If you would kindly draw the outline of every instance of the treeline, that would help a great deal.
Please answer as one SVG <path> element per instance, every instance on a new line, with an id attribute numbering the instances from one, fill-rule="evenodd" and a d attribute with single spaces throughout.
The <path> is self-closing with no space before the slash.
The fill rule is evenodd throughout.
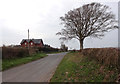
<path id="1" fill-rule="evenodd" d="M 54 52 L 59 52 L 61 50 L 57 48 L 47 47 L 39 47 L 38 50 L 38 52 L 43 52 L 47 53 Z"/>

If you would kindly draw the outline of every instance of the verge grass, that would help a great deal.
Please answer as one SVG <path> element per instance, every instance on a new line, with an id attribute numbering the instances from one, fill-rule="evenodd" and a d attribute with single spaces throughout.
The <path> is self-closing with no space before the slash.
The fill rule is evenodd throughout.
<path id="1" fill-rule="evenodd" d="M 13 67 L 23 64 L 36 60 L 44 57 L 47 56 L 45 53 L 38 53 L 30 56 L 18 58 L 10 59 L 3 59 L 2 62 L 2 71 L 3 71 L 12 67 Z"/>
<path id="2" fill-rule="evenodd" d="M 51 80 L 51 84 L 53 82 L 115 82 L 117 78 L 118 72 L 118 70 L 116 69 L 111 69 L 113 70 L 109 69 L 106 65 L 106 67 L 102 65 L 95 60 L 92 60 L 87 57 L 84 56 L 78 52 L 70 52 L 72 53 L 68 53 L 61 62 L 56 70 L 56 71 Z"/>
<path id="3" fill-rule="evenodd" d="M 56 52 L 48 52 L 45 54 L 54 54 L 63 53 L 60 51 Z"/>

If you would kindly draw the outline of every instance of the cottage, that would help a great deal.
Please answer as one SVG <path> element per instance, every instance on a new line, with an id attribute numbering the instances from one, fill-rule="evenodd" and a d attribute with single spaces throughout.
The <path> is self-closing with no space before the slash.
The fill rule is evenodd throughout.
<path id="1" fill-rule="evenodd" d="M 23 39 L 20 44 L 21 44 L 22 47 L 29 47 L 27 46 L 32 47 L 43 47 L 44 46 L 43 41 L 42 39 L 28 39 L 30 40 L 26 39 Z"/>

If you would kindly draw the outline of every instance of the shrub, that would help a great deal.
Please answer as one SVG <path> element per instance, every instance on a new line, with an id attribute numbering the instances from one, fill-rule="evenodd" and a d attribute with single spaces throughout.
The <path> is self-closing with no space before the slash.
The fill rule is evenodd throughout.
<path id="1" fill-rule="evenodd" d="M 120 59 L 120 55 L 117 53 L 120 52 L 120 50 L 116 48 L 88 48 L 81 51 L 81 53 L 85 56 L 89 57 L 90 59 L 94 59 L 100 62 L 101 64 L 106 65 L 110 67 L 115 67 L 119 68 L 120 66 L 119 59 L 120 61 L 119 57 Z"/>
<path id="2" fill-rule="evenodd" d="M 22 57 L 30 55 L 29 54 L 29 53 L 28 49 L 24 48 L 14 48 L 2 47 L 2 59 L 8 59 Z"/>
<path id="3" fill-rule="evenodd" d="M 40 47 L 38 48 L 39 52 L 48 52 L 46 53 L 53 52 L 58 52 L 59 50 L 60 49 L 50 47 L 46 48 L 48 47 Z"/>

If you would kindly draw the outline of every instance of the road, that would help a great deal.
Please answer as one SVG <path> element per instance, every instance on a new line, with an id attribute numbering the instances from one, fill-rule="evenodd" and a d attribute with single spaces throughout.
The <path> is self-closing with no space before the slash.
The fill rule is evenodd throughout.
<path id="1" fill-rule="evenodd" d="M 31 62 L 17 67 L 12 68 L 3 72 L 2 75 L 3 78 L 2 79 L 3 82 L 49 82 L 50 79 L 53 75 L 58 65 L 61 61 L 66 53 L 59 53 L 57 54 L 48 54 L 48 56 L 43 58 L 36 61 Z"/>

